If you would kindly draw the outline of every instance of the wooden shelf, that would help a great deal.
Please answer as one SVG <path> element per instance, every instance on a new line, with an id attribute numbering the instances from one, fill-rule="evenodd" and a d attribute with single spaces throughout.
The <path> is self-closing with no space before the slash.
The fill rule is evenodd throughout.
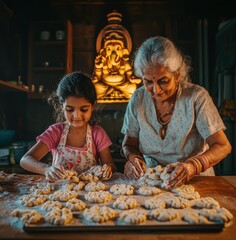
<path id="1" fill-rule="evenodd" d="M 0 91 L 16 91 L 25 92 L 29 92 L 28 87 L 24 85 L 23 86 L 19 86 L 14 84 L 13 83 L 1 80 L 0 81 Z"/>

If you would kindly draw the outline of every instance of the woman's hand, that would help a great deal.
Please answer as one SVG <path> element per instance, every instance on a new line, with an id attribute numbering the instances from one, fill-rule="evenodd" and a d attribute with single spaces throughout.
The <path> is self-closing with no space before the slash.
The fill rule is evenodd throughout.
<path id="1" fill-rule="evenodd" d="M 45 168 L 45 175 L 47 180 L 52 181 L 57 181 L 65 178 L 65 170 L 63 166 L 62 165 L 58 165 L 56 166 L 52 166 Z"/>
<path id="2" fill-rule="evenodd" d="M 146 171 L 146 165 L 143 159 L 140 158 L 142 157 L 133 156 L 135 157 L 129 158 L 129 159 L 126 163 L 124 169 L 124 173 L 127 178 L 132 179 L 137 179 L 144 175 Z"/>
<path id="3" fill-rule="evenodd" d="M 194 165 L 190 162 L 179 162 L 178 164 L 174 163 L 173 164 L 169 164 L 166 168 L 167 173 L 171 173 L 171 174 L 168 180 L 166 180 L 166 185 L 167 189 L 171 189 L 182 185 L 184 184 L 196 175 L 196 169 Z"/>

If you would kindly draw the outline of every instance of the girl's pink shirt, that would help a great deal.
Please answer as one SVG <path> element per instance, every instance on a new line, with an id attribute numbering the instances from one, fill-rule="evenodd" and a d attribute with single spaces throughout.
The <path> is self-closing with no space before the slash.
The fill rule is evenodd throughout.
<path id="1" fill-rule="evenodd" d="M 53 156 L 59 143 L 64 126 L 65 123 L 61 122 L 49 126 L 47 130 L 37 137 L 36 138 L 36 142 L 41 141 L 46 144 L 49 149 L 52 153 Z M 111 145 L 112 143 L 110 139 L 105 131 L 101 126 L 97 125 L 93 125 L 92 128 L 92 137 L 93 143 L 92 145 L 93 149 L 93 153 L 97 161 L 99 160 L 99 156 L 98 153 L 100 152 Z M 82 148 L 77 148 L 80 149 L 84 149 Z"/>

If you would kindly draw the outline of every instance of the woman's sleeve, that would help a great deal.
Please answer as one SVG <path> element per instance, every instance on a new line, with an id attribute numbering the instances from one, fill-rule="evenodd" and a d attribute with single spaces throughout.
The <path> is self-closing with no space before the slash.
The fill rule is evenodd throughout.
<path id="1" fill-rule="evenodd" d="M 225 130 L 226 128 L 224 123 L 211 97 L 208 92 L 204 89 L 203 90 L 198 96 L 197 96 L 195 108 L 196 114 L 196 126 L 201 135 L 204 139 L 208 139 L 207 138 L 215 133 L 220 130 Z"/>
<path id="2" fill-rule="evenodd" d="M 137 114 L 139 107 L 140 109 L 141 102 L 139 102 L 138 97 L 134 92 L 127 106 L 126 111 L 124 116 L 123 127 L 122 125 L 121 133 L 122 133 L 131 137 L 133 137 L 137 138 L 140 130 L 139 123 L 138 114 Z"/>

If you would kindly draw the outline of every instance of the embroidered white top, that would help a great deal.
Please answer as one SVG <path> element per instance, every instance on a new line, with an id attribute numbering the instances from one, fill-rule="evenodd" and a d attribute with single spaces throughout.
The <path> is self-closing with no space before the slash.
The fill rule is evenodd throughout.
<path id="1" fill-rule="evenodd" d="M 181 83 L 178 90 L 174 111 L 171 120 L 168 125 L 165 138 L 162 140 L 159 134 L 159 132 L 161 125 L 157 119 L 156 112 L 153 100 L 151 96 L 143 86 L 135 91 L 130 100 L 127 107 L 121 132 L 131 137 L 135 137 L 139 139 L 140 147 L 140 151 L 142 152 L 148 167 L 152 167 L 160 164 L 164 166 L 177 161 L 183 161 L 190 157 L 204 152 L 208 147 L 205 141 L 211 135 L 222 129 L 225 130 L 226 128 L 211 97 L 206 89 L 198 85 L 186 82 L 188 83 Z"/>

